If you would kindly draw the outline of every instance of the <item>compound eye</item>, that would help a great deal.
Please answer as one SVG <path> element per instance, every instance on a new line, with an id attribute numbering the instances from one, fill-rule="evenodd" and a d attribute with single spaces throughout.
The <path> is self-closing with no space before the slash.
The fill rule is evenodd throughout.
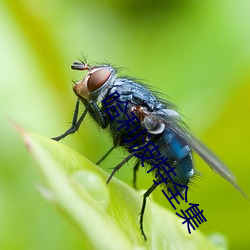
<path id="1" fill-rule="evenodd" d="M 96 90 L 102 86 L 108 79 L 110 76 L 111 72 L 107 69 L 104 68 L 96 71 L 91 74 L 90 75 L 88 80 L 87 85 L 89 91 L 92 92 Z"/>

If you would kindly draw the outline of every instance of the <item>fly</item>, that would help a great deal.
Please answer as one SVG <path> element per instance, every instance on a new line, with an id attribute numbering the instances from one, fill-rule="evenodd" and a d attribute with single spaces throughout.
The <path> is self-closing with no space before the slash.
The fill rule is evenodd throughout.
<path id="1" fill-rule="evenodd" d="M 173 182 L 178 184 L 178 191 L 181 193 L 185 192 L 183 186 L 187 186 L 195 173 L 192 152 L 194 151 L 216 172 L 228 181 L 240 192 L 246 197 L 244 193 L 236 183 L 236 179 L 232 173 L 223 162 L 202 143 L 191 134 L 182 120 L 174 105 L 168 101 L 161 99 L 145 85 L 127 77 L 119 77 L 115 68 L 107 64 L 91 66 L 84 62 L 74 62 L 71 67 L 74 70 L 78 70 L 87 71 L 87 75 L 73 86 L 73 90 L 77 97 L 77 100 L 71 127 L 63 134 L 52 139 L 58 141 L 78 130 L 88 112 L 91 116 L 100 127 L 109 131 L 113 139 L 114 146 L 102 157 L 98 164 L 108 156 L 115 147 L 122 147 L 126 149 L 129 154 L 125 157 L 123 161 L 115 167 L 107 181 L 108 184 L 116 172 L 128 161 L 132 158 L 136 157 L 136 163 L 134 167 L 134 175 L 133 182 L 135 187 L 136 179 L 136 172 L 140 165 L 147 167 L 150 165 L 157 165 L 159 158 L 158 152 L 160 152 L 169 165 L 175 168 L 176 174 L 171 174 L 171 182 L 161 184 L 166 191 L 173 190 Z M 146 236 L 143 227 L 143 219 L 147 198 L 158 186 L 154 183 L 146 192 L 143 196 L 143 201 L 140 216 L 140 229 L 145 240 Z M 79 109 L 80 101 L 85 107 L 84 111 L 79 117 Z M 128 118 L 133 125 L 132 128 L 133 134 L 126 123 Z M 156 167 L 151 171 L 156 176 Z M 162 170 L 161 175 L 166 176 Z M 147 152 L 144 151 L 147 144 Z M 116 115 L 119 110 L 119 116 Z"/>

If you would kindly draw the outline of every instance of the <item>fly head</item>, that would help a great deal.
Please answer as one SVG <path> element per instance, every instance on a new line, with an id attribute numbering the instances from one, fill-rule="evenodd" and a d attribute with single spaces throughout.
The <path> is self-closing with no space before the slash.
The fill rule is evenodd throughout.
<path id="1" fill-rule="evenodd" d="M 81 99 L 87 100 L 94 99 L 100 94 L 104 87 L 110 84 L 115 76 L 115 69 L 112 67 L 108 65 L 94 66 L 89 66 L 88 64 L 81 62 L 74 62 L 71 67 L 72 69 L 77 70 L 87 70 L 87 73 L 85 77 L 74 85 L 73 89 L 76 95 Z"/>

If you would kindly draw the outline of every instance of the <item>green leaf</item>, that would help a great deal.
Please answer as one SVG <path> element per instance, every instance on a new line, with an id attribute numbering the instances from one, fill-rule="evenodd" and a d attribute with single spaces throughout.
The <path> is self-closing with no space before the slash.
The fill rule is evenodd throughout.
<path id="1" fill-rule="evenodd" d="M 142 201 L 141 197 L 143 193 L 135 190 L 115 178 L 112 179 L 110 184 L 106 185 L 108 174 L 85 158 L 74 150 L 58 142 L 33 134 L 24 131 L 19 128 L 25 143 L 30 153 L 38 164 L 37 165 L 44 177 L 46 187 L 40 185 L 39 190 L 47 200 L 53 204 L 81 233 L 85 244 L 82 249 L 122 250 L 137 249 L 225 249 L 225 245 L 214 245 L 207 237 L 202 234 L 199 229 L 189 234 L 185 225 L 182 225 L 182 220 L 171 211 L 166 210 L 155 203 L 150 199 L 148 199 L 144 220 L 144 227 L 148 240 L 145 242 L 139 229 L 139 214 L 141 207 Z"/>

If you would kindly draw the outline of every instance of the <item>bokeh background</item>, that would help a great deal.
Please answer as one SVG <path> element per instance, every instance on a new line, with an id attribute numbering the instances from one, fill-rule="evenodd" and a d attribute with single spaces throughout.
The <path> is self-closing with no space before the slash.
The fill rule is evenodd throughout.
<path id="1" fill-rule="evenodd" d="M 225 161 L 237 177 L 239 184 L 250 197 L 249 128 L 250 90 L 250 0 L 173 1 L 121 0 L 73 1 L 46 0 L 28 1 L 0 1 L 0 177 L 0 249 L 81 249 L 82 237 L 58 212 L 39 195 L 34 186 L 39 182 L 39 175 L 19 136 L 7 118 L 11 118 L 26 129 L 50 137 L 58 135 L 69 127 L 76 99 L 72 91 L 72 81 L 83 77 L 82 73 L 70 70 L 71 63 L 84 55 L 91 62 L 106 61 L 116 65 L 125 67 L 124 74 L 144 79 L 167 96 L 173 102 L 177 105 L 194 133 Z M 202 177 L 195 180 L 188 195 L 189 200 L 194 203 L 199 203 L 208 221 L 197 229 L 208 235 L 220 232 L 228 240 L 230 249 L 250 249 L 250 203 L 229 184 L 213 172 L 196 156 L 197 171 L 202 172 Z M 95 162 L 111 147 L 111 139 L 102 131 L 98 130 L 89 117 L 81 127 L 79 132 L 62 141 Z M 124 155 L 122 151 L 116 150 L 102 165 L 107 171 L 121 160 Z M 132 165 L 127 165 L 116 176 L 132 185 Z M 139 179 L 139 188 L 147 188 L 152 182 L 152 176 L 146 175 L 141 168 Z M 153 196 L 156 201 L 171 210 L 172 208 L 159 190 Z"/>

